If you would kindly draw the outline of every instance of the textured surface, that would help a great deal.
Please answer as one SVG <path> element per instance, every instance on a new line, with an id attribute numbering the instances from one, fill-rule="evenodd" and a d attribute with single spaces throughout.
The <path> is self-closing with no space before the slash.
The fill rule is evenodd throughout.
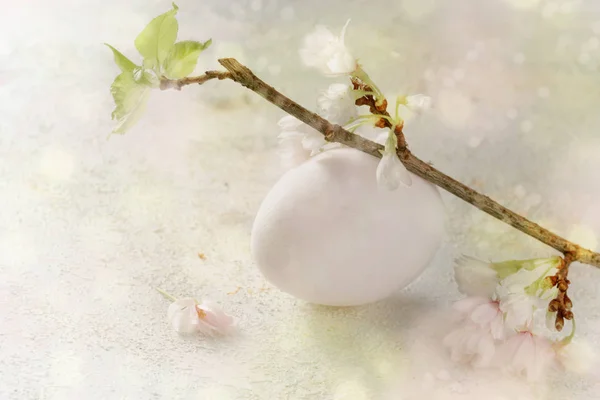
<path id="1" fill-rule="evenodd" d="M 386 399 L 600 399 L 599 369 L 585 377 L 549 375 L 547 383 L 533 386 L 487 373 L 452 368 L 437 340 L 449 328 L 443 311 L 458 294 L 451 278 L 451 257 L 460 251 L 491 259 L 546 255 L 548 249 L 444 193 L 449 226 L 447 243 L 418 282 L 391 299 L 368 307 L 337 309 L 306 305 L 268 286 L 251 263 L 248 234 L 259 203 L 280 174 L 274 151 L 278 110 L 227 81 L 153 96 L 146 117 L 130 134 L 106 140 L 112 101 L 107 90 L 117 71 L 105 41 L 133 57 L 133 39 L 149 19 L 171 7 L 168 1 L 5 1 L 0 23 L 0 399 Z M 414 152 L 449 173 L 570 238 L 598 250 L 600 145 L 598 107 L 600 80 L 600 8 L 596 0 L 459 0 L 335 1 L 180 1 L 180 38 L 213 39 L 217 45 L 204 55 L 204 68 L 216 68 L 216 56 L 236 56 L 266 80 L 309 107 L 327 81 L 300 67 L 296 50 L 303 34 L 319 22 L 340 28 L 348 17 L 353 18 L 347 38 L 367 69 L 388 93 L 424 92 L 436 99 L 436 111 L 406 130 Z M 213 298 L 239 319 L 239 336 L 221 341 L 177 337 L 165 321 L 168 303 L 151 288 L 158 285 L 175 295 Z M 572 273 L 572 293 L 580 336 L 597 347 L 600 342 L 599 271 L 576 265 Z"/>

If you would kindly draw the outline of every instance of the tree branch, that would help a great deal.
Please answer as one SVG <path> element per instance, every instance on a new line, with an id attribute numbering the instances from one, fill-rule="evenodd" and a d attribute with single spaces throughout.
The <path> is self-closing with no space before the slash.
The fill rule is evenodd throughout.
<path id="1" fill-rule="evenodd" d="M 569 262 L 564 265 L 563 269 L 567 270 L 571 261 L 578 261 L 600 268 L 600 254 L 585 249 L 559 236 L 501 205 L 483 194 L 479 193 L 445 174 L 413 155 L 404 142 L 399 140 L 398 155 L 409 171 L 442 188 L 501 221 L 542 242 L 562 253 Z M 360 136 L 347 131 L 338 125 L 332 124 L 315 113 L 308 110 L 279 92 L 256 76 L 252 71 L 232 58 L 219 59 L 219 62 L 229 73 L 209 71 L 204 75 L 194 78 L 187 78 L 177 81 L 168 80 L 164 88 L 161 80 L 161 89 L 166 89 L 172 87 L 179 89 L 183 86 L 194 83 L 201 84 L 211 79 L 230 79 L 258 94 L 284 111 L 310 126 L 324 135 L 326 140 L 343 144 L 362 151 L 375 157 L 381 158 L 381 151 L 384 147 Z M 387 115 L 387 111 L 378 109 L 370 111 L 376 114 Z M 404 139 L 400 136 L 402 126 L 394 130 L 398 137 Z"/>

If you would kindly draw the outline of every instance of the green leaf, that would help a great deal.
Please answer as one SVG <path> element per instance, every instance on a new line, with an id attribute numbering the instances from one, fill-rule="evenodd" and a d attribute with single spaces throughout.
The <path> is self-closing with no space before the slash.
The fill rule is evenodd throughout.
<path id="1" fill-rule="evenodd" d="M 115 102 L 116 106 L 112 114 L 112 119 L 117 121 L 117 126 L 114 128 L 113 133 L 124 133 L 136 123 L 140 119 L 144 112 L 151 88 L 146 83 L 139 83 L 134 80 L 133 73 L 129 72 L 123 72 L 117 76 L 111 87 L 111 92 Z"/>
<path id="2" fill-rule="evenodd" d="M 195 41 L 184 41 L 176 43 L 172 48 L 164 63 L 164 72 L 167 77 L 173 79 L 179 79 L 187 76 L 193 72 L 196 66 L 200 53 L 208 47 L 209 47 L 212 41 L 210 38 L 209 40 L 203 43 Z"/>
<path id="3" fill-rule="evenodd" d="M 155 69 L 159 73 L 158 69 L 162 64 L 166 58 L 174 44 L 177 36 L 178 28 L 178 23 L 175 16 L 179 8 L 173 2 L 173 9 L 153 19 L 135 39 L 135 45 L 140 54 L 144 57 L 144 66 Z"/>
<path id="4" fill-rule="evenodd" d="M 123 72 L 132 72 L 136 66 L 133 62 L 126 57 L 120 52 L 112 46 L 106 43 L 104 44 L 111 49 L 113 53 L 114 57 L 114 60 L 116 64 L 121 70 Z"/>

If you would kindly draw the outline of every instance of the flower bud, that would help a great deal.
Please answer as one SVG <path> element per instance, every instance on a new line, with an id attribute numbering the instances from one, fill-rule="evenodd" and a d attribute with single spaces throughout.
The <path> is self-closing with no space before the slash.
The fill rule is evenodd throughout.
<path id="1" fill-rule="evenodd" d="M 560 307 L 560 303 L 557 299 L 553 299 L 549 304 L 548 309 L 549 312 L 557 312 Z"/>

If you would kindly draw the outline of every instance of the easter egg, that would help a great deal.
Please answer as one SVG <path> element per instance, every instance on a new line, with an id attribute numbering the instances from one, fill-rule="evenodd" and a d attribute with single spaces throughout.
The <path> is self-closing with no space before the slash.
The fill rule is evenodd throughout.
<path id="1" fill-rule="evenodd" d="M 362 305 L 384 299 L 415 280 L 427 266 L 441 243 L 444 230 L 444 209 L 437 187 L 411 173 L 412 183 L 410 187 L 401 186 L 392 191 L 377 186 L 376 171 L 379 159 L 355 149 L 342 148 L 322 152 L 284 174 L 267 195 L 260 207 L 252 227 L 251 250 L 255 263 L 268 281 L 283 291 L 311 303 L 336 306 Z"/>

